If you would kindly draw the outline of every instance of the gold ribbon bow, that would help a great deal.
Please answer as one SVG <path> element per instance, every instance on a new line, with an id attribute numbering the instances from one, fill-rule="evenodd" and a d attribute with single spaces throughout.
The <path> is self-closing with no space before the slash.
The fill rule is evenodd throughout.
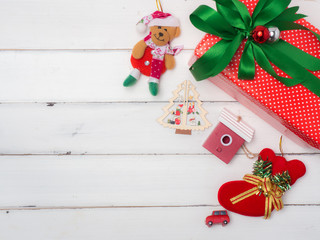
<path id="1" fill-rule="evenodd" d="M 272 206 L 278 211 L 283 208 L 282 196 L 283 194 L 282 190 L 270 180 L 270 178 L 263 178 L 250 174 L 248 174 L 244 176 L 243 180 L 256 186 L 230 199 L 233 205 L 255 194 L 263 194 L 265 197 L 265 210 L 264 219 L 268 219 L 270 217 L 272 209 Z"/>

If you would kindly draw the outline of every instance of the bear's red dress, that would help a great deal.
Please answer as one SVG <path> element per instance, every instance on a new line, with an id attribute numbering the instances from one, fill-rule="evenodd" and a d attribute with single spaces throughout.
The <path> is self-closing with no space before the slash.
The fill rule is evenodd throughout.
<path id="1" fill-rule="evenodd" d="M 131 58 L 131 63 L 133 67 L 133 68 L 137 68 L 142 74 L 146 76 L 150 76 L 151 74 L 151 68 L 153 57 L 154 56 L 150 53 L 153 49 L 149 47 L 147 47 L 144 55 L 141 59 L 135 59 L 132 55 Z M 166 70 L 165 64 L 163 64 L 163 65 L 161 73 L 162 75 Z"/>

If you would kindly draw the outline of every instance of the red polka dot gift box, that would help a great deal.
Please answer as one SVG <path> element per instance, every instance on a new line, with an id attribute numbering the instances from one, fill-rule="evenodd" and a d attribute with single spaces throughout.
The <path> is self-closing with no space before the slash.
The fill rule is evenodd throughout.
<path id="1" fill-rule="evenodd" d="M 320 150 L 320 31 L 304 19 L 306 13 L 298 13 L 298 7 L 290 5 L 291 0 L 280 1 L 276 0 L 215 0 L 217 9 L 202 5 L 191 14 L 190 19 L 197 28 L 207 33 L 195 48 L 194 55 L 190 62 L 190 71 L 198 81 L 208 79 L 288 137 L 299 143 L 306 143 Z M 320 27 L 320 17 L 318 22 L 313 23 Z"/>

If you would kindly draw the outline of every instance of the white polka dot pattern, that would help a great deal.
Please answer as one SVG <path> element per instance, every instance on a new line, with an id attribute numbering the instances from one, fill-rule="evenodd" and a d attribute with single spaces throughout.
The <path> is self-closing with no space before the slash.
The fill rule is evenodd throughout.
<path id="1" fill-rule="evenodd" d="M 316 95 L 301 85 L 291 87 L 287 87 L 263 70 L 256 64 L 256 72 L 255 79 L 250 81 L 238 79 L 238 70 L 241 54 L 242 54 L 245 42 L 243 42 L 239 48 L 231 62 L 222 73 L 225 76 L 231 81 L 252 97 L 253 102 L 258 101 L 264 106 L 279 116 L 284 125 L 305 141 L 315 147 L 320 148 L 320 98 Z M 320 44 L 314 35 L 307 31 L 295 30 L 290 31 L 285 31 L 281 32 L 281 38 L 289 43 L 318 58 L 320 57 Z M 195 50 L 195 56 L 200 57 L 209 49 L 221 39 L 213 35 L 207 34 L 198 45 Z M 251 15 L 258 0 L 242 0 L 246 5 Z M 320 31 L 303 19 L 296 22 L 320 34 Z M 275 66 L 273 67 L 279 76 L 290 77 Z M 320 79 L 320 70 L 312 73 Z"/>

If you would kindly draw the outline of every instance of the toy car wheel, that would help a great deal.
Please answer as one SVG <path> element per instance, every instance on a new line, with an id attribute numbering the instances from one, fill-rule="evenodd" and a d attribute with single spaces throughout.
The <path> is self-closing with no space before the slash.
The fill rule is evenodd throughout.
<path id="1" fill-rule="evenodd" d="M 223 225 L 225 225 L 229 223 L 227 222 L 229 221 L 225 220 L 223 221 Z"/>
<path id="2" fill-rule="evenodd" d="M 209 220 L 208 225 L 210 228 L 213 224 L 213 222 L 211 221 L 210 222 Z"/>

